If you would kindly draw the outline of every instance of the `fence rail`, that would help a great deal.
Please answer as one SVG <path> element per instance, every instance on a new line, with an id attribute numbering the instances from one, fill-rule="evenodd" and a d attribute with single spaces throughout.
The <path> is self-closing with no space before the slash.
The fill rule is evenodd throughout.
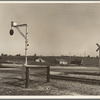
<path id="1" fill-rule="evenodd" d="M 26 66 L 26 75 L 25 88 L 28 88 L 29 86 L 29 79 L 30 73 L 29 69 L 33 68 L 33 69 L 46 68 L 47 70 L 47 82 L 50 82 L 50 66 Z"/>

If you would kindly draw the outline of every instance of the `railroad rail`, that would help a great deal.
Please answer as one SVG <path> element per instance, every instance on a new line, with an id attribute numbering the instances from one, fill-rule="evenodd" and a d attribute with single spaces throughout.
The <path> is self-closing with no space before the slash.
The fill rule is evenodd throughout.
<path id="1" fill-rule="evenodd" d="M 26 77 L 25 81 L 26 79 L 25 84 L 25 88 L 28 88 L 29 84 L 29 79 L 30 73 L 29 69 L 32 69 L 30 68 L 35 69 L 40 69 L 40 68 L 44 69 L 42 68 L 47 69 L 47 82 L 51 81 L 50 80 L 50 66 L 45 66 L 33 65 L 29 65 L 27 66 L 26 67 Z"/>
<path id="2" fill-rule="evenodd" d="M 57 75 L 50 75 L 50 79 L 55 79 L 64 80 L 78 82 L 86 83 L 95 84 L 100 84 L 100 80 L 99 79 L 95 79 L 85 78 L 73 77 L 69 76 Z"/>

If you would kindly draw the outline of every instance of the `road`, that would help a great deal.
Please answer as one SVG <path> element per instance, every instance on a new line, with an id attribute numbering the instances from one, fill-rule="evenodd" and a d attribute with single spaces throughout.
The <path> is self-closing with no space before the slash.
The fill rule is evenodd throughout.
<path id="1" fill-rule="evenodd" d="M 62 72 L 60 73 L 65 72 L 83 72 L 92 73 L 96 73 L 100 71 L 100 68 L 98 67 L 92 67 L 78 66 L 50 66 L 50 70 L 53 74 L 53 72 L 58 73 Z M 21 69 L 22 65 L 20 64 L 2 64 L 0 65 L 3 69 L 3 67 L 9 67 L 7 68 L 11 67 L 15 68 L 16 66 L 16 68 L 20 67 Z M 34 67 L 34 66 L 36 67 L 40 66 L 38 67 L 43 67 L 43 65 L 29 65 L 30 67 Z M 44 65 L 44 67 L 45 67 L 45 66 Z"/>
<path id="2" fill-rule="evenodd" d="M 51 66 L 50 69 L 51 72 L 83 72 L 96 73 L 100 71 L 99 68 L 100 67 L 91 67 L 77 66 L 66 66 L 68 67 L 64 66 Z"/>

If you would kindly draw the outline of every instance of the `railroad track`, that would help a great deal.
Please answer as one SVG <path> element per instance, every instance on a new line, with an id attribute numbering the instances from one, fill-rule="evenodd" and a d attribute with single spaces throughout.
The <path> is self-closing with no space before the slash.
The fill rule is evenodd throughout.
<path id="1" fill-rule="evenodd" d="M 64 72 L 64 75 L 70 74 L 74 74 L 83 75 L 87 75 L 96 76 L 100 76 L 100 73 L 98 72 Z"/>
<path id="2" fill-rule="evenodd" d="M 100 80 L 96 79 L 83 78 L 73 77 L 68 76 L 56 75 L 50 75 L 50 79 L 55 79 L 64 80 L 78 82 L 86 83 L 93 84 L 99 84 L 100 86 Z"/>

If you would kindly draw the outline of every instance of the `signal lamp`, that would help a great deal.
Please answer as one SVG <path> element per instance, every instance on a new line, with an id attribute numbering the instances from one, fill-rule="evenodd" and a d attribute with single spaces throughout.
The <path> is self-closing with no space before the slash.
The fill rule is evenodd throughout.
<path id="1" fill-rule="evenodd" d="M 11 29 L 9 33 L 11 35 L 15 34 L 14 33 L 13 29 Z"/>

